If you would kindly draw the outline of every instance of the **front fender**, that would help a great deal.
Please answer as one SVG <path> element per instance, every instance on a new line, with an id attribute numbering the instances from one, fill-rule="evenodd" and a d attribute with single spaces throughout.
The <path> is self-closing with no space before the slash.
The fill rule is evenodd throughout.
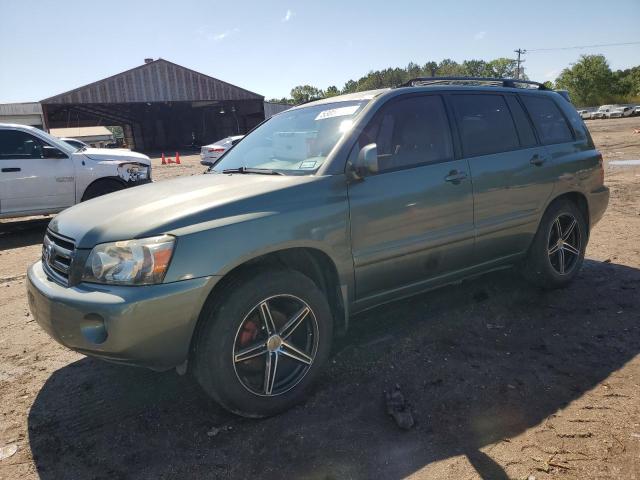
<path id="1" fill-rule="evenodd" d="M 177 237 L 176 249 L 164 282 L 169 282 L 206 276 L 223 276 L 238 266 L 258 257 L 278 251 L 293 248 L 311 248 L 325 253 L 335 264 L 341 284 L 351 286 L 353 281 L 353 265 L 349 239 L 348 206 L 345 195 L 332 195 L 324 201 L 311 205 L 300 204 L 289 210 L 267 210 L 217 219 L 167 232 Z"/>

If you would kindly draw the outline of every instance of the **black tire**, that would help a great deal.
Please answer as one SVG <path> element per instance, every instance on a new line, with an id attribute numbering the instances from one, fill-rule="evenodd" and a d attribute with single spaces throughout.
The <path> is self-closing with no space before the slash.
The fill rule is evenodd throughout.
<path id="1" fill-rule="evenodd" d="M 203 389 L 225 409 L 242 416 L 256 418 L 274 415 L 288 409 L 302 401 L 330 354 L 333 326 L 332 315 L 325 296 L 312 280 L 297 271 L 277 270 L 273 271 L 263 271 L 254 275 L 241 275 L 228 284 L 205 309 L 201 320 L 205 322 L 198 333 L 192 359 L 194 366 L 192 370 Z M 310 309 L 294 332 L 286 336 L 282 329 L 295 315 L 284 311 L 299 312 L 304 310 L 304 304 Z M 268 358 L 272 358 L 277 368 L 270 393 L 266 391 L 267 386 L 266 371 Z M 309 364 L 296 360 L 285 352 L 291 353 L 286 342 L 290 342 L 313 361 Z M 266 317 L 261 306 L 266 299 L 273 318 L 274 334 L 270 336 L 265 327 Z M 238 360 L 241 352 L 262 344 L 267 351 L 245 360 Z M 302 338 L 309 350 L 294 341 Z M 264 340 L 278 337 L 273 345 Z M 242 349 L 248 331 L 249 340 Z M 282 345 L 278 344 L 277 339 L 282 339 Z M 278 382 L 278 372 L 281 378 Z"/>
<path id="2" fill-rule="evenodd" d="M 117 180 L 108 178 L 95 181 L 95 182 L 88 186 L 83 195 L 81 201 L 85 201 L 94 198 L 110 193 L 124 189 L 125 185 L 121 182 Z"/>
<path id="3" fill-rule="evenodd" d="M 531 283 L 541 288 L 548 289 L 562 288 L 568 285 L 578 273 L 583 262 L 588 238 L 588 229 L 584 215 L 577 205 L 569 200 L 560 200 L 551 204 L 543 216 L 538 229 L 522 266 L 523 276 Z M 561 242 L 558 235 L 558 221 L 560 225 L 560 230 L 564 238 Z M 569 250 L 571 246 L 575 251 Z"/>

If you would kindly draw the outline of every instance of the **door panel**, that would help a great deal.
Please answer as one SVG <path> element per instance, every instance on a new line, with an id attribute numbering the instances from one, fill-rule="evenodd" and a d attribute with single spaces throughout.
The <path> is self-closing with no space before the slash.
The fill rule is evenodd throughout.
<path id="1" fill-rule="evenodd" d="M 371 143 L 376 143 L 380 172 L 349 185 L 352 251 L 354 259 L 357 298 L 362 299 L 410 286 L 465 267 L 471 262 L 473 246 L 473 200 L 467 160 L 453 160 L 453 147 L 449 123 L 442 98 L 438 95 L 410 95 L 397 98 L 382 107 L 361 135 L 354 151 Z"/>
<path id="2" fill-rule="evenodd" d="M 475 221 L 476 227 L 476 263 L 482 263 L 525 251 L 537 229 L 537 223 L 548 198 L 553 188 L 553 180 L 551 176 L 551 160 L 543 146 L 473 158 L 468 159 L 473 180 Z M 531 164 L 538 159 L 545 162 L 540 165 Z"/>
<path id="3" fill-rule="evenodd" d="M 75 201 L 75 171 L 72 158 L 42 158 L 42 146 L 44 142 L 31 134 L 17 130 L 0 130 L 0 214 L 22 213 L 31 211 L 58 210 L 73 205 Z"/>
<path id="4" fill-rule="evenodd" d="M 539 217 L 553 188 L 553 180 L 551 172 L 551 160 L 544 147 L 538 145 L 531 123 L 524 110 L 514 95 L 485 92 L 473 94 L 455 94 L 450 97 L 454 110 L 464 156 L 468 159 L 473 184 L 474 206 L 474 219 L 476 231 L 475 254 L 475 264 L 482 264 L 524 252 L 528 246 L 536 230 Z"/>
<path id="5" fill-rule="evenodd" d="M 372 176 L 359 183 L 351 184 L 349 190 L 353 257 L 356 277 L 356 295 L 358 299 L 406 286 L 463 268 L 472 263 L 473 238 L 473 198 L 469 178 L 454 184 L 444 180 L 453 170 L 468 172 L 467 162 L 463 160 L 446 162 Z"/>

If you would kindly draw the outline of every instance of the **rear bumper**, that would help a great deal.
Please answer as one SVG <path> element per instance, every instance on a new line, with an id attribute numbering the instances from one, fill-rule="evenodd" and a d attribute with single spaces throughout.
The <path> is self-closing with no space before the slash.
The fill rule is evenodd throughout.
<path id="1" fill-rule="evenodd" d="M 589 214 L 590 214 L 589 224 L 591 228 L 602 218 L 608 205 L 610 193 L 609 188 L 603 185 L 596 190 L 591 192 L 588 197 Z"/>
<path id="2" fill-rule="evenodd" d="M 27 290 L 30 309 L 36 321 L 50 336 L 63 345 L 81 353 L 114 362 L 146 367 L 156 370 L 165 370 L 179 365 L 187 359 L 192 336 L 201 308 L 218 277 L 206 277 L 159 285 L 130 287 L 83 284 L 67 288 L 49 280 L 40 261 L 29 267 L 27 278 Z"/>

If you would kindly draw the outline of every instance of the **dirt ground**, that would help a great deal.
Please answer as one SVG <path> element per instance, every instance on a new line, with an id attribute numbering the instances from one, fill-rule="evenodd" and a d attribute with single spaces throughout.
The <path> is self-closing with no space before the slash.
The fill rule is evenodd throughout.
<path id="1" fill-rule="evenodd" d="M 640 479 L 640 167 L 606 167 L 606 182 L 611 188 L 611 201 L 605 217 L 593 230 L 583 271 L 569 288 L 548 293 L 531 288 L 511 272 L 494 274 L 375 309 L 354 319 L 349 336 L 338 341 L 328 367 L 308 402 L 279 416 L 260 421 L 242 419 L 222 411 L 185 378 L 171 372 L 159 373 L 104 363 L 69 351 L 48 338 L 28 313 L 24 277 L 27 266 L 39 257 L 41 241 L 48 219 L 0 221 L 0 459 L 18 447 L 15 454 L 0 460 L 0 478 L 86 479 L 179 478 L 426 479 L 550 479 Z M 589 129 L 606 159 L 640 159 L 640 118 L 589 121 Z M 385 412 L 383 393 L 398 384 L 409 403 L 417 425 L 409 431 L 400 430 Z M 197 157 L 182 157 L 183 165 L 156 166 L 155 179 L 201 173 Z"/>

